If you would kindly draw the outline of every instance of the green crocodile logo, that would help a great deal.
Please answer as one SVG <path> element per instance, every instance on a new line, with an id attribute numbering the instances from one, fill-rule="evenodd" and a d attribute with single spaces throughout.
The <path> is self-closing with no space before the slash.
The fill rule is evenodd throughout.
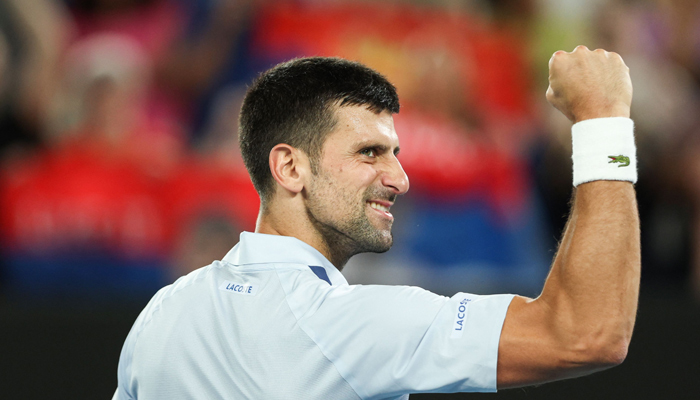
<path id="1" fill-rule="evenodd" d="M 617 167 L 626 167 L 630 165 L 630 161 L 629 157 L 623 155 L 620 155 L 616 156 L 609 156 L 607 157 L 611 160 L 607 163 L 617 163 L 621 164 Z"/>

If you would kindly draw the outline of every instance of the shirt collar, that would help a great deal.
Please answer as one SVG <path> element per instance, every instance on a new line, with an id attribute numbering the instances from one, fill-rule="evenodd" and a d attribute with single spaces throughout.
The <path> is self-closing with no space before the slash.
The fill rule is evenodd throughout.
<path id="1" fill-rule="evenodd" d="M 322 267 L 327 273 L 332 285 L 347 285 L 347 281 L 337 268 L 332 264 L 316 249 L 304 242 L 294 237 L 246 232 L 241 232 L 239 243 L 227 253 L 223 260 L 232 264 L 237 265 L 268 263 L 286 263 L 303 264 L 309 266 Z"/>

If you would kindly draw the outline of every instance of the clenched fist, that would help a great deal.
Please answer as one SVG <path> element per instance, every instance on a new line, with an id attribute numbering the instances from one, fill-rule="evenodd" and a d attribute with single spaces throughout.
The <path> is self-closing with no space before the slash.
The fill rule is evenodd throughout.
<path id="1" fill-rule="evenodd" d="M 549 86 L 546 96 L 548 101 L 570 119 L 574 123 L 588 119 L 608 117 L 629 117 L 633 91 L 628 68 L 622 59 L 617 53 L 609 52 L 599 49 L 592 51 L 584 46 L 578 46 L 573 52 L 569 53 L 562 51 L 555 52 L 549 62 Z"/>

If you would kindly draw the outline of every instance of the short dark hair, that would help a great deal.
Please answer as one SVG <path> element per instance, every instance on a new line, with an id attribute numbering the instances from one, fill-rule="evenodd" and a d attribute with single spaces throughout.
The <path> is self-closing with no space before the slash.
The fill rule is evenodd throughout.
<path id="1" fill-rule="evenodd" d="M 269 153 L 275 145 L 284 143 L 304 151 L 310 159 L 312 172 L 316 173 L 318 162 L 325 139 L 337 123 L 334 111 L 335 106 L 365 105 L 370 110 L 377 113 L 387 110 L 393 113 L 399 113 L 399 102 L 395 87 L 381 74 L 359 63 L 337 58 L 312 57 L 295 59 L 280 64 L 261 74 L 248 90 L 243 103 L 239 120 L 239 141 L 244 162 L 263 205 L 272 198 L 274 183 L 269 166 Z"/>

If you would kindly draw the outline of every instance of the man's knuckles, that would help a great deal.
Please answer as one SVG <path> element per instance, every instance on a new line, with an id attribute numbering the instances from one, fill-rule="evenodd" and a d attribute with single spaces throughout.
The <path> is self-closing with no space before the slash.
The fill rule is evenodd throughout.
<path id="1" fill-rule="evenodd" d="M 578 73 L 582 72 L 581 70 L 601 73 L 605 73 L 615 69 L 620 65 L 626 73 L 629 69 L 621 56 L 617 53 L 599 49 L 592 51 L 587 49 L 581 50 L 586 46 L 579 46 L 571 53 L 560 51 L 555 52 L 549 61 L 550 79 L 553 74 L 562 73 L 568 69 L 579 69 Z"/>

